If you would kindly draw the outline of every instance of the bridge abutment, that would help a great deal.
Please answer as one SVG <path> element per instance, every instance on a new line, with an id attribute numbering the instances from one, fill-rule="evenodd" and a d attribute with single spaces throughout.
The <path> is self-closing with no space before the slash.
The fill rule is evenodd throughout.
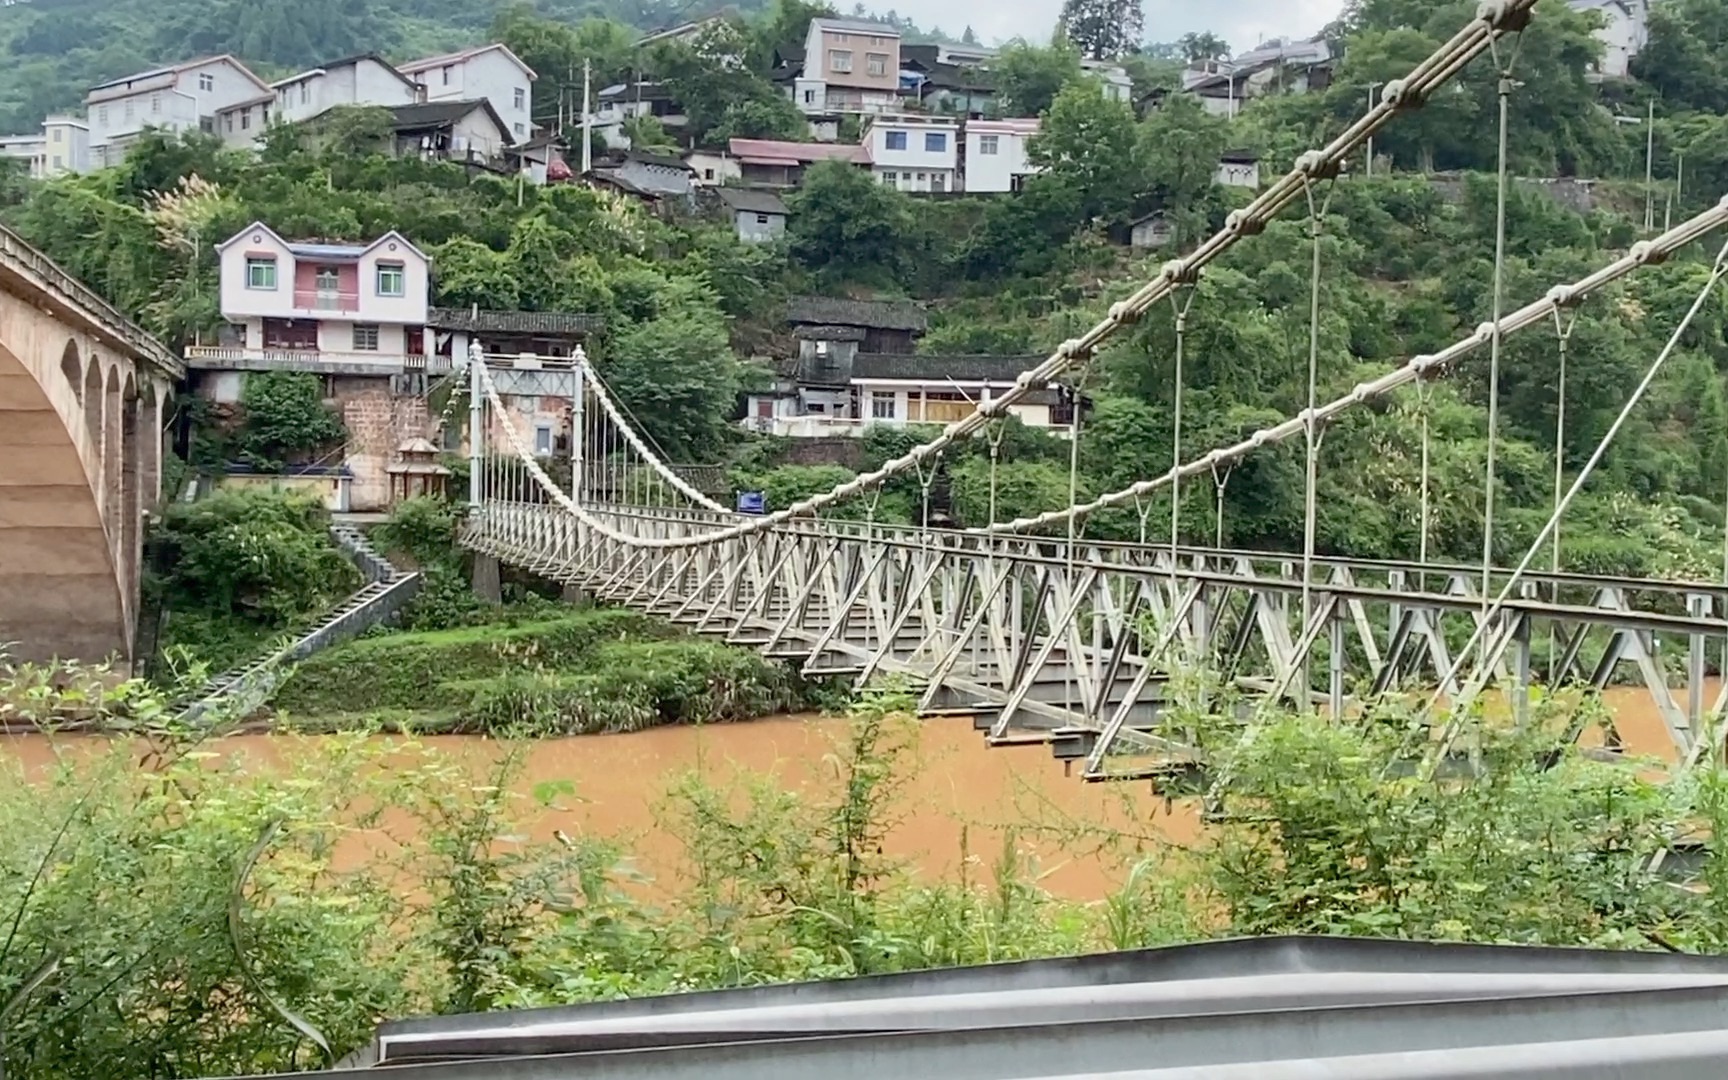
<path id="1" fill-rule="evenodd" d="M 472 587 L 474 594 L 487 603 L 496 605 L 502 603 L 501 578 L 500 564 L 498 558 L 494 556 L 476 553 L 473 558 L 472 579 Z"/>

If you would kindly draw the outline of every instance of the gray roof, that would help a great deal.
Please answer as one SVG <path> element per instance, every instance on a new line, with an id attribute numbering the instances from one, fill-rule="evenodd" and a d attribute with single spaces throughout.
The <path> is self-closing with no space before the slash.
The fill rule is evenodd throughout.
<path id="1" fill-rule="evenodd" d="M 604 316 L 595 314 L 560 312 L 532 312 L 481 310 L 477 311 L 470 308 L 434 308 L 428 311 L 427 325 L 434 329 L 483 333 L 516 333 L 581 336 L 602 331 L 605 326 Z"/>
<path id="2" fill-rule="evenodd" d="M 914 301 L 866 301 L 814 296 L 797 296 L 788 300 L 787 319 L 791 323 L 821 324 L 864 327 L 873 329 L 900 330 L 922 333 L 927 329 L 928 319 L 923 307 Z"/>
<path id="3" fill-rule="evenodd" d="M 764 190 L 744 188 L 722 187 L 717 189 L 717 195 L 724 204 L 735 211 L 782 215 L 786 215 L 788 211 L 783 201 L 773 192 Z"/>
<path id="4" fill-rule="evenodd" d="M 798 325 L 792 333 L 795 338 L 811 340 L 842 341 L 863 341 L 867 336 L 866 329 L 856 326 L 840 326 L 816 324 Z"/>
<path id="5" fill-rule="evenodd" d="M 390 114 L 393 129 L 399 131 L 421 130 L 447 126 L 455 123 L 477 110 L 484 110 L 507 140 L 511 131 L 491 104 L 485 98 L 455 101 L 406 104 L 387 107 Z"/>
<path id="6" fill-rule="evenodd" d="M 1234 940 L 1069 958 L 658 997 L 500 1013 L 437 1017 L 383 1024 L 371 1047 L 347 1061 L 349 1067 L 394 1066 L 389 1075 L 432 1080 L 543 1080 L 577 1076 L 603 1080 L 878 1080 L 884 1076 L 921 1080 L 1076 1080 L 1110 1075 L 1127 1080 L 1292 1080 L 1318 1077 L 1449 1080 L 1495 1076 L 1679 1078 L 1722 1075 L 1728 1060 L 1728 958 L 1624 951 L 1418 943 L 1389 940 L 1288 937 Z"/>
<path id="7" fill-rule="evenodd" d="M 1041 355 L 1005 356 L 972 354 L 948 355 L 862 353 L 855 356 L 852 369 L 854 378 L 927 380 L 934 379 L 952 379 L 971 382 L 1013 382 L 1021 373 L 1037 366 L 1046 358 Z"/>

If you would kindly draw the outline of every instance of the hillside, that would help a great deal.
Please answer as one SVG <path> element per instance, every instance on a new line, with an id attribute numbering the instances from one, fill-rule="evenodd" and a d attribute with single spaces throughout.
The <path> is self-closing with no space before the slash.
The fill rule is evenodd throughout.
<path id="1" fill-rule="evenodd" d="M 22 0 L 0 9 L 0 134 L 34 131 L 46 113 L 77 108 L 88 85 L 200 54 L 237 54 L 268 79 L 335 58 L 373 50 L 398 61 L 482 41 L 501 12 L 515 7 L 569 24 L 596 17 L 613 19 L 640 30 L 658 29 L 721 5 L 748 16 L 767 8 L 767 0 L 733 0 L 725 4 L 694 4 L 687 0 L 483 0 L 59 0 Z M 913 41 L 931 38 L 910 21 L 895 18 Z"/>

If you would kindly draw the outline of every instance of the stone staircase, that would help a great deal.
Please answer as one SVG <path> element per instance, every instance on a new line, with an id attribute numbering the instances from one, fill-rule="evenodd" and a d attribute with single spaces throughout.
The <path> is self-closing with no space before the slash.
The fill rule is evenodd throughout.
<path id="1" fill-rule="evenodd" d="M 173 705 L 169 711 L 182 721 L 196 722 L 219 707 L 227 715 L 244 716 L 264 705 L 291 665 L 329 647 L 348 640 L 396 615 L 417 593 L 422 582 L 419 573 L 400 571 L 375 551 L 356 526 L 339 523 L 331 526 L 330 533 L 339 550 L 359 569 L 366 583 L 329 612 L 317 625 L 285 645 L 215 677 Z"/>

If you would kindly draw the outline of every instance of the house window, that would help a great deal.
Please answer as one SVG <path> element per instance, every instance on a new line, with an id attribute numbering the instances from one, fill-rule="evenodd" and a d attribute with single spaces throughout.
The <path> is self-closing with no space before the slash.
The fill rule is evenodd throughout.
<path id="1" fill-rule="evenodd" d="M 814 343 L 815 347 L 815 354 L 819 357 L 825 357 L 828 353 L 828 342 L 824 340 L 818 340 Z"/>
<path id="2" fill-rule="evenodd" d="M 905 150 L 907 146 L 907 133 L 903 131 L 887 131 L 885 135 L 885 148 L 889 150 Z"/>
<path id="3" fill-rule="evenodd" d="M 867 53 L 867 73 L 872 76 L 884 76 L 887 72 L 887 65 L 888 59 L 886 55 L 875 53 Z"/>
<path id="4" fill-rule="evenodd" d="M 242 130 L 247 130 L 250 126 L 250 122 L 251 106 L 243 108 L 240 112 L 240 126 Z"/>
<path id="5" fill-rule="evenodd" d="M 277 286 L 277 266 L 274 258 L 248 257 L 246 261 L 246 288 L 257 290 L 275 290 Z"/>
<path id="6" fill-rule="evenodd" d="M 710 168 L 704 168 L 704 179 L 707 181 L 713 181 L 715 177 L 714 169 Z"/>
<path id="7" fill-rule="evenodd" d="M 938 153 L 946 151 L 946 133 L 926 132 L 924 140 L 924 148 L 926 152 L 934 152 Z"/>
<path id="8" fill-rule="evenodd" d="M 201 73 L 199 76 L 199 87 L 200 91 L 209 92 L 214 91 L 215 87 L 214 75 L 211 73 Z"/>
<path id="9" fill-rule="evenodd" d="M 379 296 L 392 297 L 401 297 L 405 295 L 405 270 L 402 264 L 381 264 L 377 268 L 376 292 Z"/>
<path id="10" fill-rule="evenodd" d="M 315 289 L 320 292 L 336 292 L 339 287 L 339 273 L 334 267 L 319 267 L 315 274 Z"/>
<path id="11" fill-rule="evenodd" d="M 982 135 L 979 141 L 979 155 L 999 155 L 999 136 L 993 135 Z"/>
<path id="12" fill-rule="evenodd" d="M 150 101 L 152 113 L 160 113 L 161 97 L 160 93 L 152 93 Z"/>
<path id="13" fill-rule="evenodd" d="M 225 131 L 230 132 L 234 131 L 234 116 L 231 112 L 224 115 L 224 125 Z"/>
<path id="14" fill-rule="evenodd" d="M 124 118 L 129 120 L 133 117 L 134 109 L 134 104 L 130 99 L 124 103 L 123 110 L 123 114 Z"/>
<path id="15" fill-rule="evenodd" d="M 537 456 L 549 456 L 552 452 L 552 429 L 544 424 L 535 428 L 535 452 Z"/>
<path id="16" fill-rule="evenodd" d="M 56 153 L 52 158 L 52 162 L 53 168 L 58 169 L 62 168 L 62 155 Z"/>
<path id="17" fill-rule="evenodd" d="M 815 91 L 811 89 L 806 89 L 804 92 L 804 102 L 807 104 L 814 104 L 815 98 Z"/>
<path id="18" fill-rule="evenodd" d="M 63 133 L 62 129 L 56 128 L 52 130 L 51 137 L 52 141 L 57 142 L 61 142 Z"/>
<path id="19" fill-rule="evenodd" d="M 871 414 L 873 419 L 894 419 L 896 415 L 896 397 L 893 393 L 873 392 L 871 399 Z"/>
<path id="20" fill-rule="evenodd" d="M 107 124 L 109 117 L 108 108 L 105 104 L 98 108 L 98 119 L 101 124 Z"/>
<path id="21" fill-rule="evenodd" d="M 215 129 L 215 118 L 210 116 L 204 116 L 199 118 L 199 122 L 200 130 L 206 133 L 214 133 Z"/>
<path id="22" fill-rule="evenodd" d="M 519 136 L 525 134 L 525 129 L 522 123 L 518 122 L 513 125 L 514 132 Z"/>
<path id="23" fill-rule="evenodd" d="M 451 84 L 452 66 L 446 65 L 441 70 L 442 84 L 446 86 Z"/>
<path id="24" fill-rule="evenodd" d="M 769 215 L 761 213 L 755 215 L 757 225 L 769 225 Z"/>
<path id="25" fill-rule="evenodd" d="M 852 53 L 848 50 L 829 50 L 829 67 L 831 71 L 838 73 L 850 73 L 852 69 Z"/>
<path id="26" fill-rule="evenodd" d="M 944 192 L 946 189 L 946 174 L 942 173 L 932 173 L 930 187 L 932 192 Z"/>
<path id="27" fill-rule="evenodd" d="M 517 109 L 522 109 L 526 107 L 526 101 L 527 93 L 525 89 L 519 87 L 514 89 L 514 107 Z"/>
<path id="28" fill-rule="evenodd" d="M 309 99 L 309 84 L 302 82 L 299 87 L 300 103 L 304 105 L 308 103 Z"/>
<path id="29" fill-rule="evenodd" d="M 352 328 L 352 346 L 354 351 L 379 351 L 379 326 L 375 324 L 354 324 Z"/>

